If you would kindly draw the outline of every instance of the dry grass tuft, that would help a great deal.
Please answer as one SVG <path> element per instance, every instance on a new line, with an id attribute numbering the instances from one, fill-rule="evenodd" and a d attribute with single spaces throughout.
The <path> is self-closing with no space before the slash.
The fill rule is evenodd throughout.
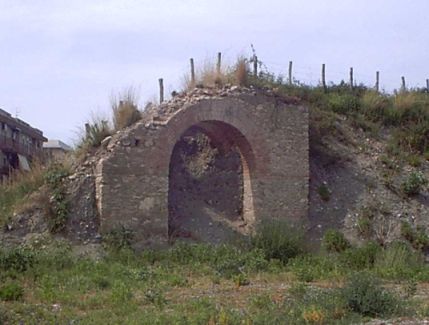
<path id="1" fill-rule="evenodd" d="M 111 96 L 111 107 L 113 115 L 113 125 L 115 130 L 120 130 L 132 125 L 136 122 L 141 119 L 141 113 L 138 108 L 137 103 L 138 99 L 134 88 L 131 87 L 126 90 L 117 96 Z"/>
<path id="2" fill-rule="evenodd" d="M 244 57 L 239 57 L 235 65 L 234 75 L 235 83 L 239 86 L 247 86 L 248 84 L 249 69 L 247 61 Z"/>
<path id="3" fill-rule="evenodd" d="M 206 60 L 202 67 L 196 69 L 195 74 L 195 82 L 193 82 L 190 75 L 186 74 L 183 78 L 183 86 L 185 90 L 190 90 L 196 87 L 201 88 L 205 87 L 210 88 L 221 87 L 226 84 L 232 82 L 231 77 L 231 72 L 229 67 L 221 67 L 220 71 L 217 70 L 216 64 L 211 61 Z"/>
<path id="4" fill-rule="evenodd" d="M 112 135 L 113 131 L 108 120 L 102 116 L 93 113 L 90 121 L 85 124 L 85 128 L 78 128 L 77 135 L 77 139 L 75 142 L 75 148 L 74 154 L 75 158 L 79 161 L 83 159 L 87 153 L 101 145 L 102 140 L 111 135 Z"/>
<path id="5" fill-rule="evenodd" d="M 185 75 L 183 79 L 184 90 L 190 90 L 196 87 L 201 88 L 205 87 L 210 88 L 221 87 L 227 84 L 241 86 L 247 86 L 249 83 L 249 69 L 248 60 L 241 55 L 233 65 L 225 65 L 218 71 L 216 64 L 210 61 L 205 62 L 202 68 L 196 70 L 194 83 L 189 74 Z"/>

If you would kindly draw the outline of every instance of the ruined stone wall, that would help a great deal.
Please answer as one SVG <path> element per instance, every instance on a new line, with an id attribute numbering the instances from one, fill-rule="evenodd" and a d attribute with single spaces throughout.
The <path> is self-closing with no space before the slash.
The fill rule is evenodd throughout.
<path id="1" fill-rule="evenodd" d="M 243 164 L 243 233 L 250 231 L 256 223 L 265 219 L 280 218 L 293 222 L 307 218 L 308 206 L 309 162 L 308 125 L 308 110 L 304 107 L 294 104 L 289 104 L 275 96 L 249 92 L 232 94 L 224 97 L 216 96 L 206 96 L 190 103 L 186 102 L 166 116 L 161 116 L 150 122 L 139 122 L 130 129 L 115 136 L 107 147 L 108 153 L 98 162 L 96 180 L 97 202 L 100 218 L 101 231 L 105 233 L 122 226 L 134 231 L 136 248 L 152 245 L 165 244 L 168 240 L 169 208 L 169 177 L 171 156 L 175 146 L 187 130 L 193 127 L 199 128 L 221 146 L 238 148 Z"/>

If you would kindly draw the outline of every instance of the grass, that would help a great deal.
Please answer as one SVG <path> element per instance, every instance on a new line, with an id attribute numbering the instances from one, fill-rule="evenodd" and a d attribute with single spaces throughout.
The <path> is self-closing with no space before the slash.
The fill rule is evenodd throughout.
<path id="1" fill-rule="evenodd" d="M 6 184 L 0 184 L 0 225 L 4 225 L 6 221 L 10 218 L 14 211 L 18 206 L 26 204 L 27 199 L 33 192 L 41 187 L 44 183 L 44 177 L 46 169 L 40 164 L 34 164 L 30 172 L 17 172 L 12 175 Z"/>
<path id="2" fill-rule="evenodd" d="M 100 116 L 94 116 L 85 124 L 85 128 L 79 132 L 75 153 L 76 157 L 81 158 L 85 156 L 89 152 L 93 149 L 99 147 L 104 139 L 109 136 L 112 135 L 113 131 L 108 120 L 103 118 Z"/>
<path id="3" fill-rule="evenodd" d="M 426 157 L 429 151 L 429 94 L 419 89 L 413 89 L 397 92 L 393 94 L 379 93 L 363 85 L 359 85 L 350 90 L 349 86 L 343 82 L 339 84 L 330 84 L 325 91 L 322 87 L 306 85 L 295 80 L 292 85 L 284 81 L 281 76 L 277 76 L 265 70 L 260 71 L 257 78 L 250 74 L 249 70 L 244 69 L 246 72 L 246 85 L 263 88 L 270 88 L 280 95 L 295 97 L 310 106 L 310 129 L 315 135 L 314 139 L 321 139 L 317 136 L 336 135 L 335 121 L 337 116 L 346 116 L 354 127 L 360 128 L 374 136 L 378 136 L 381 130 L 388 131 L 391 142 L 391 151 L 398 155 L 406 153 L 405 158 L 409 155 L 413 156 L 410 160 L 413 165 L 420 161 L 419 157 Z M 250 62 L 248 59 L 243 62 Z"/>
<path id="4" fill-rule="evenodd" d="M 131 87 L 121 93 L 117 96 L 111 96 L 111 105 L 113 124 L 115 131 L 120 130 L 132 125 L 136 122 L 141 119 L 141 113 L 138 108 L 137 104 L 138 100 L 135 89 Z"/>
<path id="5" fill-rule="evenodd" d="M 66 208 L 64 205 L 64 190 L 59 190 L 59 180 L 55 177 L 65 177 L 70 171 L 70 165 L 68 161 L 62 162 L 64 163 L 45 166 L 41 164 L 34 164 L 29 172 L 17 172 L 10 177 L 7 183 L 0 185 L 0 226 L 4 226 L 12 217 L 14 213 L 24 212 L 31 209 L 34 206 L 41 207 L 45 210 L 46 214 L 52 217 L 50 221 L 59 221 L 59 219 L 64 219 L 66 213 Z M 44 190 L 38 192 L 43 186 Z M 51 198 L 54 202 L 53 206 L 51 203 Z M 58 225 L 63 224 L 60 221 Z"/>
<path id="6" fill-rule="evenodd" d="M 58 242 L 41 249 L 24 248 L 0 252 L 0 319 L 7 323 L 65 323 L 76 322 L 84 324 L 267 324 L 283 323 L 304 324 L 342 324 L 359 323 L 368 318 L 405 316 L 420 317 L 427 315 L 424 303 L 414 297 L 429 279 L 429 267 L 422 262 L 418 253 L 398 245 L 387 248 L 371 246 L 359 248 L 349 247 L 340 252 L 309 254 L 302 245 L 298 254 L 283 261 L 270 251 L 277 252 L 280 246 L 288 248 L 289 244 L 275 245 L 260 245 L 256 243 L 244 246 L 195 244 L 180 243 L 165 250 L 147 250 L 138 254 L 126 248 L 105 251 L 98 259 L 73 256 L 69 246 Z M 392 279 L 400 289 L 393 291 L 389 288 Z M 396 303 L 401 298 L 401 309 Z"/>

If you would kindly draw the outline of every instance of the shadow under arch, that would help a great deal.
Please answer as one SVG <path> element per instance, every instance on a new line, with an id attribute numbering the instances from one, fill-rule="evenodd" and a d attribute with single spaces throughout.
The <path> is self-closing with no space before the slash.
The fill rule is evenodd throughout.
<path id="1" fill-rule="evenodd" d="M 252 185 L 252 174 L 255 169 L 255 160 L 254 153 L 250 144 L 244 135 L 235 127 L 227 123 L 216 120 L 205 120 L 189 126 L 179 137 L 174 145 L 170 155 L 168 180 L 169 186 L 168 193 L 169 227 L 168 231 L 170 238 L 187 237 L 200 241 L 215 242 L 222 242 L 232 233 L 247 234 L 253 229 L 255 218 Z M 190 213 L 197 217 L 192 220 L 186 220 L 186 213 L 177 206 L 183 202 L 177 202 L 191 192 L 183 183 L 176 185 L 177 179 L 185 176 L 179 174 L 188 173 L 178 165 L 184 159 L 183 155 L 186 150 L 195 151 L 195 148 L 183 149 L 183 141 L 187 138 L 194 139 L 197 134 L 202 134 L 208 138 L 221 157 L 233 157 L 226 166 L 240 164 L 239 175 L 235 175 L 236 169 L 225 171 L 227 179 L 223 179 L 221 173 L 211 176 L 205 186 L 212 186 L 215 181 L 226 182 L 218 189 L 211 189 L 215 197 L 222 196 L 226 206 L 231 205 L 231 201 L 236 197 L 235 187 L 239 188 L 241 192 L 239 196 L 241 202 L 234 202 L 240 205 L 240 214 L 235 216 L 221 214 L 226 211 L 221 209 L 217 211 L 208 206 L 201 207 L 198 203 L 198 199 L 202 199 L 204 190 L 196 188 L 194 197 L 199 196 L 190 208 L 195 210 Z M 198 183 L 198 180 L 192 179 L 187 182 L 192 186 Z M 181 229 L 183 222 L 187 222 L 188 229 Z M 200 222 L 197 218 L 206 219 L 206 223 Z M 228 188 L 229 179 L 233 182 L 232 186 Z M 221 190 L 225 193 L 217 193 Z M 199 229 L 189 229 L 194 227 Z"/>

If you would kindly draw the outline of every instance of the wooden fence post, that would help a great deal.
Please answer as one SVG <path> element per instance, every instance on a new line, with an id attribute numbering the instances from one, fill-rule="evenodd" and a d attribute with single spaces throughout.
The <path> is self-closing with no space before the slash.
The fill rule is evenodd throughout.
<path id="1" fill-rule="evenodd" d="M 376 71 L 376 81 L 375 88 L 378 93 L 379 91 L 379 71 Z"/>
<path id="2" fill-rule="evenodd" d="M 162 103 L 164 100 L 164 89 L 163 80 L 161 77 L 159 80 L 159 89 L 160 93 L 159 98 L 160 103 Z"/>
<path id="3" fill-rule="evenodd" d="M 220 76 L 221 70 L 221 52 L 218 52 L 217 59 L 217 75 Z"/>
<path id="4" fill-rule="evenodd" d="M 426 89 L 429 94 L 429 79 L 426 79 Z"/>
<path id="5" fill-rule="evenodd" d="M 196 86 L 195 85 L 195 76 L 194 59 L 192 58 L 190 59 L 191 75 L 191 79 L 192 87 Z"/>
<path id="6" fill-rule="evenodd" d="M 406 91 L 406 86 L 405 77 L 403 76 L 401 77 L 402 83 L 401 90 L 404 91 Z"/>
<path id="7" fill-rule="evenodd" d="M 354 84 L 352 83 L 354 82 L 353 79 L 353 67 L 351 67 L 350 70 L 350 90 L 353 91 Z"/>
<path id="8" fill-rule="evenodd" d="M 322 86 L 325 92 L 327 91 L 326 83 L 325 74 L 325 64 L 322 64 Z"/>
<path id="9" fill-rule="evenodd" d="M 258 73 L 258 59 L 256 55 L 254 55 L 253 62 L 253 73 L 254 77 L 257 77 Z"/>
<path id="10" fill-rule="evenodd" d="M 293 62 L 291 61 L 289 61 L 288 77 L 289 86 L 290 85 L 292 85 L 292 68 Z"/>
<path id="11" fill-rule="evenodd" d="M 89 123 L 85 123 L 85 130 L 86 138 L 89 138 L 90 136 L 91 128 Z"/>

